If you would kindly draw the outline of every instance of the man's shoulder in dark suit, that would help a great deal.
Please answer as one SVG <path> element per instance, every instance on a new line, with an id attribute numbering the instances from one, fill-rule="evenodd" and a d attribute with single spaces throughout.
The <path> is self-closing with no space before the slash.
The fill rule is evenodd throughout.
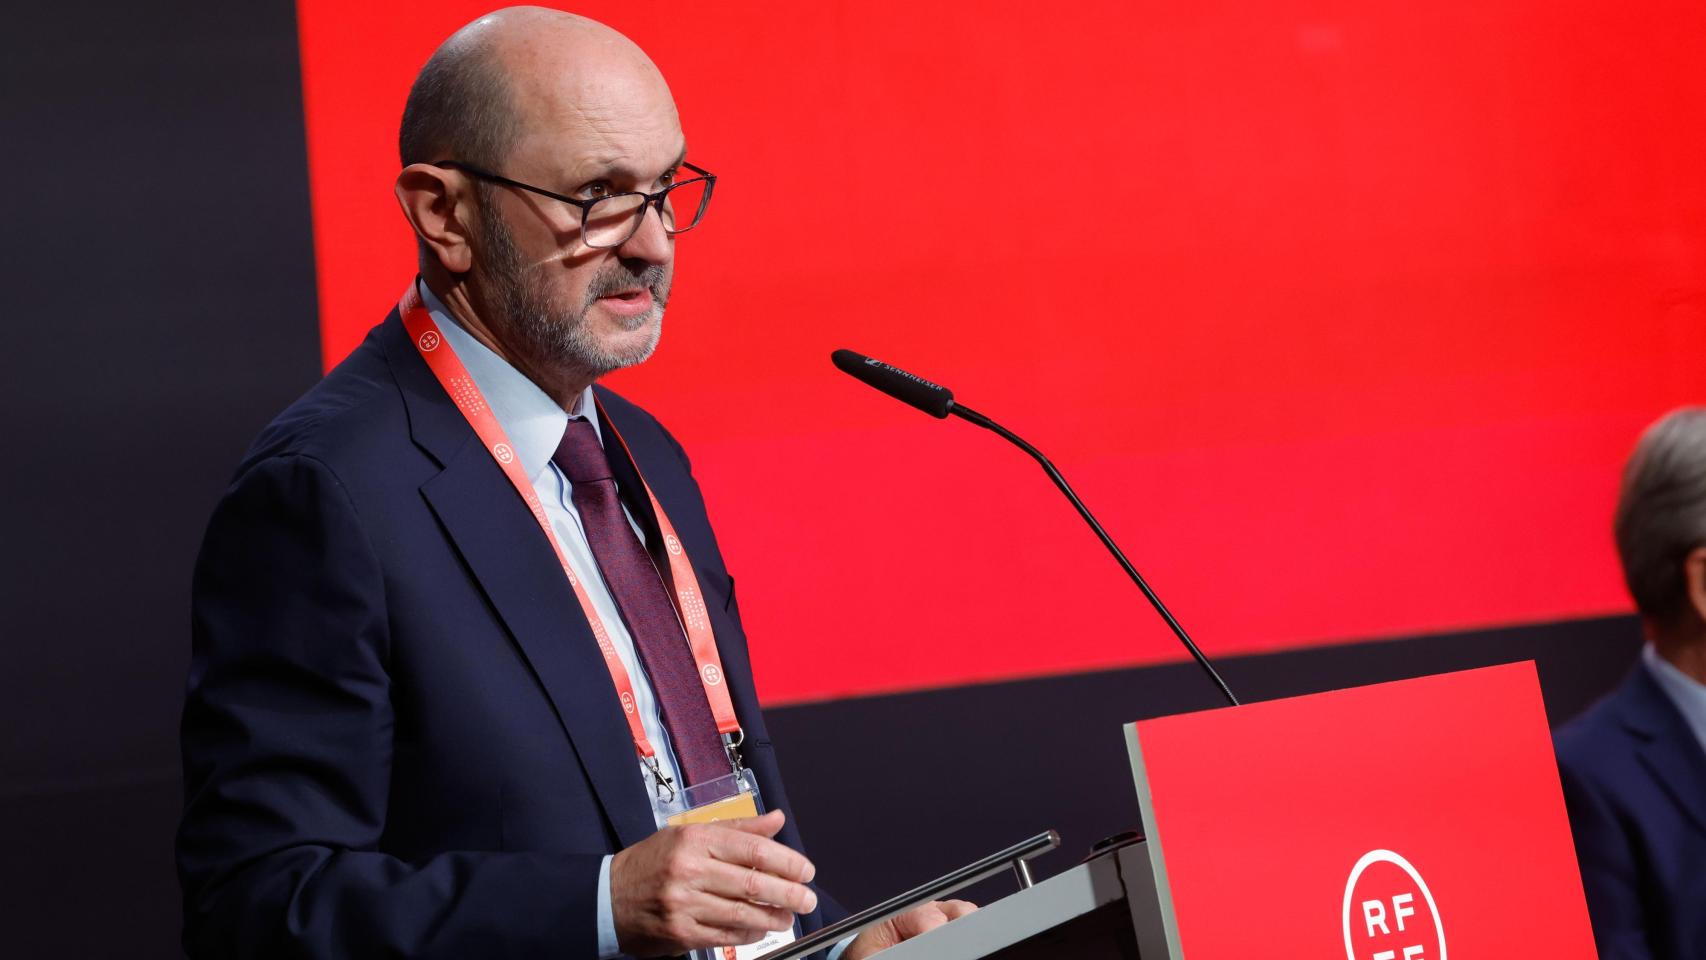
<path id="1" fill-rule="evenodd" d="M 1637 664 L 1617 689 L 1556 732 L 1555 743 L 1561 779 L 1594 928 L 1602 958 L 1676 958 L 1706 956 L 1706 755 L 1685 720 L 1644 664 Z"/>
<path id="2" fill-rule="evenodd" d="M 192 608 L 194 647 L 183 724 L 186 800 L 177 855 L 185 892 L 186 948 L 195 956 L 295 951 L 318 956 L 535 955 L 545 943 L 574 956 L 590 951 L 599 861 L 615 844 L 582 766 L 528 661 L 517 648 L 426 492 L 454 460 L 479 497 L 465 509 L 504 538 L 502 552 L 549 584 L 555 571 L 527 516 L 392 314 L 355 351 L 260 432 L 210 522 L 196 570 Z M 608 682 L 588 673 L 582 710 L 593 711 Z"/>

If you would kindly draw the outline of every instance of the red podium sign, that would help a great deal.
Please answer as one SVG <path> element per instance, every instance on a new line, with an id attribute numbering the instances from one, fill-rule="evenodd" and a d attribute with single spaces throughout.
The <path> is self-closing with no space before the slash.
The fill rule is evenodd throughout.
<path id="1" fill-rule="evenodd" d="M 1146 721 L 1126 729 L 1171 960 L 1247 960 L 1258 957 L 1370 960 L 1438 960 L 1517 956 L 1594 960 L 1595 950 L 1534 666 L 1528 662 Z"/>

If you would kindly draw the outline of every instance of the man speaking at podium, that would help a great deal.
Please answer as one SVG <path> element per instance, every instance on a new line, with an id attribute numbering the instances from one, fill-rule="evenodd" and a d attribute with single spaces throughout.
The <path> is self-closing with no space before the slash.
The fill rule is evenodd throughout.
<path id="1" fill-rule="evenodd" d="M 212 518 L 195 572 L 194 647 L 182 732 L 187 794 L 177 847 L 191 956 L 585 958 L 709 951 L 746 956 L 832 919 L 815 891 L 756 699 L 734 592 L 684 452 L 649 414 L 593 382 L 652 354 L 669 294 L 675 242 L 706 214 L 716 177 L 690 161 L 672 97 L 655 65 L 626 38 L 593 21 L 539 8 L 512 8 L 475 21 L 448 39 L 418 75 L 405 107 L 396 195 L 418 239 L 421 276 L 360 348 L 262 432 Z M 923 906 L 835 947 L 842 960 L 857 960 L 969 910 L 956 902 Z"/>

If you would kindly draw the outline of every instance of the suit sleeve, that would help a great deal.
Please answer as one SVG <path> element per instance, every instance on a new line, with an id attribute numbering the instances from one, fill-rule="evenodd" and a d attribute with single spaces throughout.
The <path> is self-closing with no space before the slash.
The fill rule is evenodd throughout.
<path id="1" fill-rule="evenodd" d="M 1580 776 L 1560 757 L 1560 775 L 1594 935 L 1601 960 L 1650 960 L 1654 955 L 1648 940 L 1641 902 L 1637 868 L 1630 840 L 1609 804 L 1592 786 L 1591 778 Z"/>
<path id="2" fill-rule="evenodd" d="M 324 463 L 293 455 L 260 461 L 241 476 L 215 511 L 198 560 L 192 595 L 193 652 L 181 733 L 186 791 L 176 853 L 184 896 L 186 950 L 193 957 L 595 957 L 598 857 L 539 853 L 449 852 L 409 863 L 383 852 L 392 754 L 391 650 L 383 572 L 346 490 Z"/>

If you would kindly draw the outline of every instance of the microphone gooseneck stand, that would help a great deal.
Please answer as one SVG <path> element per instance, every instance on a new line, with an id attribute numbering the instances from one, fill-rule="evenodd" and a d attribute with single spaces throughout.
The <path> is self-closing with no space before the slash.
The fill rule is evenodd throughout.
<path id="1" fill-rule="evenodd" d="M 1066 497 L 1200 666 L 1218 688 L 1230 705 L 1237 706 L 1239 701 L 1205 656 L 1161 600 L 1070 486 L 1062 474 L 1042 452 L 1022 438 L 988 417 L 956 401 L 951 401 L 947 412 L 993 432 L 1020 448 L 1040 465 L 1055 485 Z"/>
<path id="2" fill-rule="evenodd" d="M 1230 705 L 1237 706 L 1239 702 L 1217 671 L 1073 490 L 1059 471 L 1037 448 L 991 419 L 955 401 L 951 390 L 904 370 L 851 350 L 842 349 L 832 352 L 831 359 L 836 367 L 871 387 L 938 419 L 954 415 L 993 432 L 1015 445 L 1039 463 L 1055 485 L 1066 497 L 1219 690 Z"/>

